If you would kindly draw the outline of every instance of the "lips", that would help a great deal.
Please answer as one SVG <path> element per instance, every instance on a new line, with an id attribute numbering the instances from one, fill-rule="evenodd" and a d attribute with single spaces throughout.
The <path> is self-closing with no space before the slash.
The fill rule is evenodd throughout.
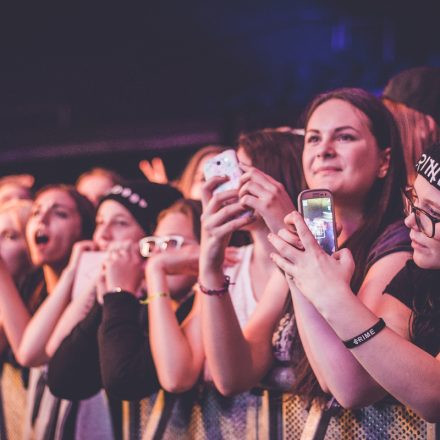
<path id="1" fill-rule="evenodd" d="M 49 241 L 49 235 L 45 232 L 40 230 L 35 233 L 35 239 L 34 237 L 35 242 L 39 247 L 42 246 L 46 245 Z"/>
<path id="2" fill-rule="evenodd" d="M 342 170 L 338 167 L 334 166 L 323 166 L 315 169 L 314 173 L 316 174 L 321 173 L 329 173 L 338 172 Z"/>

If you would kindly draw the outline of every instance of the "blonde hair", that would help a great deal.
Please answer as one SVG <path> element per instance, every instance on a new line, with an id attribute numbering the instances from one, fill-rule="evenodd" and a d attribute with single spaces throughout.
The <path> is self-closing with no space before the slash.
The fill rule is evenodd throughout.
<path id="1" fill-rule="evenodd" d="M 402 103 L 392 101 L 383 97 L 383 102 L 388 109 L 392 113 L 399 131 L 403 148 L 403 152 L 407 174 L 408 183 L 411 185 L 416 178 L 415 164 L 425 149 L 434 143 L 440 141 L 440 127 L 435 123 L 431 117 L 409 107 Z"/>
<path id="2" fill-rule="evenodd" d="M 224 151 L 225 147 L 220 146 L 216 145 L 208 145 L 198 150 L 191 158 L 183 171 L 181 176 L 177 184 L 178 189 L 181 191 L 185 198 L 189 198 L 191 193 L 191 188 L 194 181 L 194 177 L 196 173 L 198 167 L 203 158 L 209 155 L 216 155 Z"/>
<path id="3" fill-rule="evenodd" d="M 14 220 L 20 232 L 24 234 L 27 222 L 31 214 L 33 203 L 31 200 L 15 199 L 4 203 L 0 207 L 0 214 L 9 214 Z"/>

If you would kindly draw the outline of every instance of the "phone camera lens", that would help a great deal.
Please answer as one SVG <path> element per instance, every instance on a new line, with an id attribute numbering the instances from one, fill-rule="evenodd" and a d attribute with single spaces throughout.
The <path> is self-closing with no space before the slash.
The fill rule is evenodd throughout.
<path id="1" fill-rule="evenodd" d="M 220 160 L 219 162 L 218 160 L 216 163 L 217 166 L 220 166 L 221 164 Z"/>

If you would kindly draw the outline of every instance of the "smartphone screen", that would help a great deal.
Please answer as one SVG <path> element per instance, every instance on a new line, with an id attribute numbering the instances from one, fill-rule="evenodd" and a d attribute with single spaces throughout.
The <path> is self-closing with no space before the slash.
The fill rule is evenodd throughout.
<path id="1" fill-rule="evenodd" d="M 301 198 L 301 204 L 302 212 L 306 223 L 320 245 L 326 253 L 331 254 L 335 252 L 336 248 L 336 236 L 334 228 L 334 222 L 331 197 L 320 197 L 316 198 Z"/>

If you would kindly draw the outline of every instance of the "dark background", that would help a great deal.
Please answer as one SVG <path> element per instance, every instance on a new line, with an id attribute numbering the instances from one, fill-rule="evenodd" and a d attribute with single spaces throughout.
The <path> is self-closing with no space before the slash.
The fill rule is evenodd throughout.
<path id="1" fill-rule="evenodd" d="M 39 184 L 61 180 L 71 182 L 81 171 L 99 164 L 115 169 L 128 177 L 141 176 L 136 166 L 139 159 L 162 155 L 172 178 L 177 175 L 194 148 L 211 143 L 233 144 L 239 131 L 295 123 L 304 105 L 317 92 L 340 86 L 359 86 L 379 94 L 390 76 L 404 68 L 426 64 L 440 67 L 439 2 L 422 0 L 416 2 L 384 1 L 193 1 L 180 0 L 136 3 L 58 3 L 53 5 L 21 4 L 0 10 L 0 175 L 29 171 L 36 176 Z"/>

